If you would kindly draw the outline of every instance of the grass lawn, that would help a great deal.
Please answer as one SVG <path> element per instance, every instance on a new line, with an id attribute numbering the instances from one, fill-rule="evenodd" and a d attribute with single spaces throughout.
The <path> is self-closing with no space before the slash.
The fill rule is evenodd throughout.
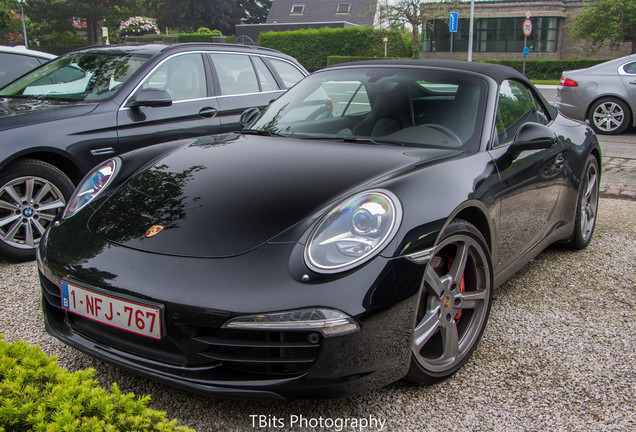
<path id="1" fill-rule="evenodd" d="M 559 84 L 559 80 L 531 80 L 534 84 L 549 85 L 557 85 Z"/>

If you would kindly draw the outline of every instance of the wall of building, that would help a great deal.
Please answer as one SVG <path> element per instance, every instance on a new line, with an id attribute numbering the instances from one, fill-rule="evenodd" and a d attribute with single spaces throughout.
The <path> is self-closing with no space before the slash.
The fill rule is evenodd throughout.
<path id="1" fill-rule="evenodd" d="M 475 18 L 525 18 L 526 11 L 531 11 L 531 22 L 538 17 L 559 17 L 557 44 L 556 52 L 531 52 L 527 59 L 531 60 L 542 59 L 573 59 L 577 58 L 594 59 L 605 59 L 621 57 L 631 53 L 631 42 L 625 42 L 617 49 L 612 49 L 608 47 L 603 48 L 596 53 L 592 53 L 587 49 L 583 40 L 576 40 L 569 36 L 568 26 L 584 6 L 582 2 L 560 1 L 533 1 L 517 2 L 475 2 Z M 473 59 L 523 59 L 523 52 L 480 52 L 473 50 Z M 420 58 L 441 59 L 446 59 L 450 58 L 450 51 L 424 51 L 420 53 Z M 464 3 L 458 10 L 460 19 L 470 17 L 470 3 Z M 454 48 L 453 59 L 467 59 L 467 50 L 459 51 Z M 520 27 L 518 32 L 523 33 Z"/>

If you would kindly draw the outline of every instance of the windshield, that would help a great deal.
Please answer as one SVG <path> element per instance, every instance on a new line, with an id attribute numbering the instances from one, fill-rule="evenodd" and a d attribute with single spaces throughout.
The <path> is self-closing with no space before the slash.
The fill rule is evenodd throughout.
<path id="1" fill-rule="evenodd" d="M 488 85 L 486 81 L 473 75 L 456 71 L 394 66 L 390 67 L 371 67 L 367 66 L 343 70 L 328 70 L 316 73 L 306 78 L 275 101 L 251 127 L 247 132 L 308 138 L 395 144 L 410 146 L 453 148 L 478 148 L 483 122 Z"/>
<path id="2" fill-rule="evenodd" d="M 54 60 L 42 67 L 28 74 L 0 91 L 0 97 L 22 97 L 77 101 L 96 101 L 103 100 L 113 95 L 118 88 L 124 83 L 148 60 L 149 56 L 111 51 L 85 52 L 72 53 Z"/>

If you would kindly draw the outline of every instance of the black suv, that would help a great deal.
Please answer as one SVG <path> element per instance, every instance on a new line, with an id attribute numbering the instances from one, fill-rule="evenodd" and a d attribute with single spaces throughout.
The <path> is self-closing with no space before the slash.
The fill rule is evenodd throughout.
<path id="1" fill-rule="evenodd" d="M 57 213 L 64 208 L 76 185 L 93 166 L 114 155 L 161 142 L 238 130 L 257 112 L 306 75 L 308 71 L 293 58 L 272 49 L 228 44 L 192 44 L 91 47 L 70 52 L 20 78 L 0 90 L 0 254 L 15 260 L 33 259 L 38 242 Z"/>

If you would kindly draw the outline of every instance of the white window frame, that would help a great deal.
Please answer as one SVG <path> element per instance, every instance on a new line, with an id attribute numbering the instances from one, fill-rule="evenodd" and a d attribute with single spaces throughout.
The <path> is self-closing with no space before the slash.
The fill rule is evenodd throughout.
<path id="1" fill-rule="evenodd" d="M 351 8 L 351 3 L 339 3 L 337 6 L 336 14 L 350 14 Z M 342 6 L 347 6 L 347 10 L 346 11 L 342 11 L 340 10 Z"/>
<path id="2" fill-rule="evenodd" d="M 303 14 L 304 12 L 305 4 L 294 4 L 292 6 L 290 14 Z M 298 8 L 300 8 L 300 11 L 294 10 Z"/>

